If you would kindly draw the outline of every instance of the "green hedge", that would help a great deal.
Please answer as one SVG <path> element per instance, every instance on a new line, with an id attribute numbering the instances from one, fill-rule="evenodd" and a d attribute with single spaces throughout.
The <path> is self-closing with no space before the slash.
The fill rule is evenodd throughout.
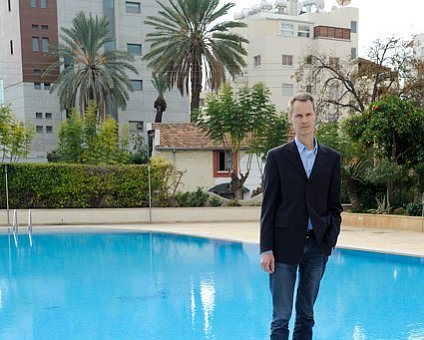
<path id="1" fill-rule="evenodd" d="M 90 208 L 140 207 L 148 205 L 148 194 L 147 165 L 128 165 L 98 166 L 50 163 L 44 164 L 31 164 L 16 163 L 7 165 L 9 196 L 9 208 Z M 171 169 L 169 164 L 161 163 L 152 166 L 152 190 L 158 195 L 161 191 L 166 189 L 161 181 Z M 0 168 L 0 208 L 6 208 L 5 168 L 3 164 Z"/>

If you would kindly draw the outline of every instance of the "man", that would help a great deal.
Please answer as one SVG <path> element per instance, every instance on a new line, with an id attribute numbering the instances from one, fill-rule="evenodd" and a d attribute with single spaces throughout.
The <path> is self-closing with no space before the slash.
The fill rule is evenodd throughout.
<path id="1" fill-rule="evenodd" d="M 340 155 L 335 151 L 318 143 L 314 136 L 316 119 L 313 97 L 308 94 L 298 94 L 289 101 L 289 119 L 293 126 L 295 137 L 293 141 L 269 151 L 265 168 L 263 199 L 261 214 L 260 249 L 261 253 L 260 262 L 264 271 L 270 274 L 270 288 L 272 297 L 273 311 L 271 326 L 271 340 L 289 339 L 289 321 L 291 316 L 297 271 L 299 271 L 299 278 L 296 296 L 295 308 L 296 314 L 293 339 L 312 339 L 312 328 L 314 324 L 313 306 L 317 297 L 321 278 L 324 273 L 327 260 L 336 244 L 341 222 L 340 183 Z"/>

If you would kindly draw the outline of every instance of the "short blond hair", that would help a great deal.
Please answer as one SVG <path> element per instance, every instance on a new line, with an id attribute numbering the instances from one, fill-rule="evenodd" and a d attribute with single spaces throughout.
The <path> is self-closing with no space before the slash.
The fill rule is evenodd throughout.
<path id="1" fill-rule="evenodd" d="M 314 100 L 313 96 L 307 93 L 301 93 L 292 97 L 289 101 L 289 114 L 291 115 L 293 112 L 293 106 L 296 101 L 305 102 L 310 101 L 315 112 L 314 104 Z"/>

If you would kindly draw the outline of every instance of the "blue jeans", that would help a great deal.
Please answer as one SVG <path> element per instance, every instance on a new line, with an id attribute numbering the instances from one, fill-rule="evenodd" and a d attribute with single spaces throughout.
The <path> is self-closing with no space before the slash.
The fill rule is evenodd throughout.
<path id="1" fill-rule="evenodd" d="M 273 305 L 273 315 L 271 325 L 271 340 L 287 340 L 289 337 L 289 322 L 292 312 L 293 299 L 296 280 L 298 269 L 299 271 L 299 280 L 297 290 L 295 307 L 296 315 L 293 335 L 293 339 L 300 340 L 312 339 L 312 328 L 314 325 L 314 320 L 313 307 L 318 294 L 321 279 L 324 273 L 328 257 L 324 255 L 319 247 L 315 238 L 312 237 L 306 240 L 302 257 L 298 265 L 291 265 L 283 263 L 276 263 L 275 272 L 270 275 L 270 287 Z"/>

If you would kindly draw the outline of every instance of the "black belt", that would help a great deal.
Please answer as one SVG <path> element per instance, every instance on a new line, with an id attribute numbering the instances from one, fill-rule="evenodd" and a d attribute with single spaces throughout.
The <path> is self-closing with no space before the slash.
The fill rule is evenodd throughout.
<path id="1" fill-rule="evenodd" d="M 306 235 L 306 239 L 307 239 L 311 238 L 315 236 L 314 230 L 312 229 L 308 229 Z"/>

